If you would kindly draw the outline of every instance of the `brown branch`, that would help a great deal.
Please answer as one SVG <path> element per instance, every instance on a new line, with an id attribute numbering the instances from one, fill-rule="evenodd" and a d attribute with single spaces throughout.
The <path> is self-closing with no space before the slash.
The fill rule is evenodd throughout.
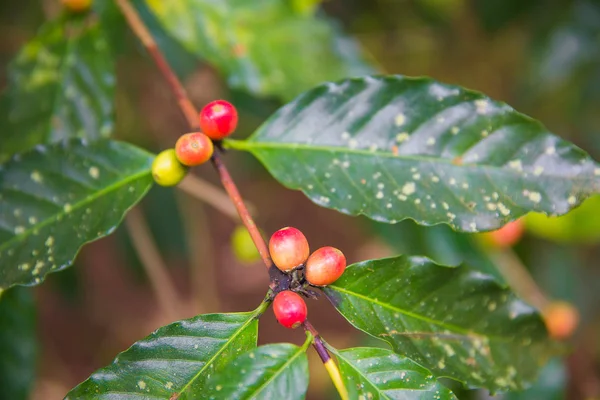
<path id="1" fill-rule="evenodd" d="M 131 5 L 128 0 L 116 0 L 117 4 L 121 10 L 134 33 L 140 40 L 154 60 L 159 70 L 164 77 L 178 101 L 180 107 L 191 129 L 198 130 L 199 126 L 198 112 L 188 96 L 183 86 L 165 59 L 150 33 L 139 16 L 136 10 Z M 213 156 L 212 161 L 219 174 L 221 181 L 232 201 L 243 223 L 248 230 L 267 268 L 271 267 L 272 263 L 266 243 L 250 214 L 240 194 L 227 169 L 220 158 L 220 154 L 216 151 Z"/>

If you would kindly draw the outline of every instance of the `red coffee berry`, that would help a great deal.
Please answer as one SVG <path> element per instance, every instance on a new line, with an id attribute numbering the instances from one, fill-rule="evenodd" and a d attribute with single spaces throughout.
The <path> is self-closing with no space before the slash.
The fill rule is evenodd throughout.
<path id="1" fill-rule="evenodd" d="M 220 140 L 230 135 L 236 129 L 238 121 L 238 116 L 236 108 L 229 102 L 222 100 L 216 100 L 206 105 L 201 111 L 199 115 L 200 123 L 200 127 L 207 136 L 214 140 Z"/>
<path id="2" fill-rule="evenodd" d="M 275 232 L 271 237 L 269 243 L 269 249 L 271 257 L 275 265 L 282 271 L 289 271 L 299 266 L 305 262 L 309 255 L 309 246 L 306 237 L 298 229 L 291 227 L 285 227 Z"/>
<path id="3" fill-rule="evenodd" d="M 499 248 L 504 248 L 512 246 L 519 242 L 524 232 L 524 223 L 519 219 L 508 223 L 498 230 L 483 234 L 483 238 L 485 243 L 492 247 Z"/>
<path id="4" fill-rule="evenodd" d="M 311 284 L 317 286 L 325 286 L 333 283 L 343 274 L 346 267 L 346 259 L 344 255 L 340 250 L 333 247 L 322 247 L 311 254 L 306 263 L 305 276 L 307 281 Z"/>
<path id="5" fill-rule="evenodd" d="M 293 329 L 297 327 L 305 321 L 307 317 L 307 307 L 305 301 L 301 296 L 294 292 L 287 290 L 277 294 L 273 302 L 273 310 L 276 318 L 280 324 L 287 328 Z"/>
<path id="6" fill-rule="evenodd" d="M 213 144 L 209 137 L 199 131 L 182 135 L 176 142 L 175 149 L 178 160 L 183 164 L 187 166 L 196 166 L 204 163 L 212 157 L 214 149 Z"/>
<path id="7" fill-rule="evenodd" d="M 564 301 L 553 301 L 546 307 L 542 311 L 543 318 L 548 332 L 551 337 L 558 340 L 563 340 L 569 338 L 575 331 L 579 322 L 579 314 L 577 309 L 569 303 Z"/>

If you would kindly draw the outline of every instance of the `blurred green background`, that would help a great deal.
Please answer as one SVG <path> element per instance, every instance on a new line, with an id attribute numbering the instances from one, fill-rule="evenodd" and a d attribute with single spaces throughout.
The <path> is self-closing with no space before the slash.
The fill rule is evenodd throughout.
<path id="1" fill-rule="evenodd" d="M 543 122 L 553 132 L 568 139 L 600 159 L 600 1 L 588 0 L 327 0 L 319 11 L 337 20 L 343 29 L 357 40 L 371 65 L 382 73 L 429 76 L 444 82 L 457 84 L 486 93 Z M 97 368 L 110 363 L 116 354 L 163 324 L 203 312 L 251 310 L 262 298 L 269 280 L 260 262 L 244 263 L 234 256 L 230 239 L 237 223 L 208 205 L 172 189 L 154 188 L 140 206 L 181 299 L 176 311 L 168 314 L 158 303 L 151 284 L 123 226 L 113 235 L 84 248 L 73 268 L 51 276 L 47 283 L 35 289 L 38 310 L 39 364 L 32 399 L 58 399 Z M 575 303 L 583 320 L 571 343 L 572 354 L 547 366 L 536 389 L 520 395 L 498 395 L 508 399 L 600 399 L 600 245 L 600 202 L 593 198 L 577 216 L 557 221 L 528 221 L 529 230 L 514 250 L 548 296 Z M 422 228 L 408 222 L 385 226 L 317 207 L 298 192 L 289 191 L 277 184 L 255 160 L 245 154 L 231 154 L 226 159 L 241 191 L 255 209 L 258 224 L 267 235 L 288 224 L 300 228 L 309 239 L 312 249 L 328 244 L 344 250 L 350 262 L 402 253 L 427 255 L 442 263 L 455 264 L 468 261 L 494 273 L 495 265 L 470 235 L 457 234 L 444 227 Z M 118 39 L 117 137 L 156 151 L 168 147 L 187 128 L 171 93 L 135 38 L 116 18 L 111 35 Z M 173 40 L 163 35 L 157 38 L 198 106 L 217 98 L 228 98 L 240 109 L 240 127 L 235 137 L 247 136 L 281 104 L 276 98 L 259 98 L 227 87 L 216 70 L 195 59 Z M 58 0 L 0 2 L 0 83 L 4 87 L 7 63 L 45 20 L 62 12 Z M 311 321 L 328 341 L 338 348 L 372 341 L 358 333 L 331 308 L 308 302 Z M 261 321 L 259 342 L 302 341 L 304 334 L 283 329 L 268 312 Z M 335 398 L 332 389 L 317 358 L 311 356 L 310 399 Z M 218 185 L 215 172 L 208 165 L 195 171 L 203 179 Z M 456 389 L 463 398 L 486 398 L 486 393 Z M 151 19 L 141 0 L 135 4 Z M 312 2 L 293 0 L 299 7 Z"/>

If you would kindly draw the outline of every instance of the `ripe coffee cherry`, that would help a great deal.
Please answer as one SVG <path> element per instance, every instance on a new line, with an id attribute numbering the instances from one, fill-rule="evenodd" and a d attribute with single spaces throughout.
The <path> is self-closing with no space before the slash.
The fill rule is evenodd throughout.
<path id="1" fill-rule="evenodd" d="M 62 0 L 62 3 L 65 8 L 72 12 L 82 12 L 86 11 L 90 9 L 92 0 Z"/>
<path id="2" fill-rule="evenodd" d="M 307 307 L 305 301 L 301 296 L 294 292 L 287 290 L 277 294 L 273 302 L 273 310 L 276 318 L 280 324 L 287 328 L 293 329 L 297 327 L 305 321 L 307 317 Z"/>
<path id="3" fill-rule="evenodd" d="M 343 274 L 346 267 L 346 260 L 344 254 L 339 250 L 333 247 L 322 247 L 311 254 L 306 263 L 305 276 L 307 281 L 311 284 L 317 286 L 325 286 L 333 283 Z"/>
<path id="4" fill-rule="evenodd" d="M 504 248 L 512 246 L 519 242 L 524 232 L 524 223 L 519 219 L 508 223 L 501 228 L 495 231 L 484 233 L 483 236 L 484 243 L 492 247 L 499 248 Z"/>
<path id="5" fill-rule="evenodd" d="M 309 246 L 306 237 L 298 229 L 291 227 L 285 227 L 275 232 L 271 237 L 269 243 L 269 249 L 271 257 L 275 265 L 282 271 L 287 272 L 303 264 L 307 259 L 309 255 Z"/>
<path id="6" fill-rule="evenodd" d="M 206 105 L 201 111 L 199 116 L 200 122 L 200 127 L 207 136 L 214 140 L 220 140 L 230 135 L 236 129 L 238 121 L 238 116 L 236 108 L 229 102 L 222 100 L 216 100 Z"/>
<path id="7" fill-rule="evenodd" d="M 166 186 L 173 186 L 178 184 L 185 176 L 187 172 L 187 168 L 178 161 L 175 150 L 173 149 L 169 149 L 163 151 L 157 155 L 152 164 L 152 174 L 154 179 L 159 185 Z"/>
<path id="8" fill-rule="evenodd" d="M 176 154 L 179 161 L 186 166 L 196 166 L 204 163 L 212 157 L 214 149 L 212 141 L 204 134 L 200 132 L 194 132 L 182 135 L 177 141 L 175 147 Z"/>
<path id="9" fill-rule="evenodd" d="M 574 332 L 577 327 L 579 320 L 579 314 L 576 308 L 568 302 L 562 301 L 554 301 L 547 306 L 542 312 L 547 329 L 550 336 L 555 339 L 561 340 L 569 338 Z"/>

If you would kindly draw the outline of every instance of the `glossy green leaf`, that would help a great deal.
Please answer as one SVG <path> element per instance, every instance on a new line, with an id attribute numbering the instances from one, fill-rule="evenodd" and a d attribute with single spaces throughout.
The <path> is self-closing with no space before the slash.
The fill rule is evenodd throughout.
<path id="1" fill-rule="evenodd" d="M 54 142 L 65 138 L 78 137 L 91 139 L 110 136 L 113 128 L 113 99 L 115 80 L 113 58 L 99 24 L 78 20 L 60 19 L 48 23 L 41 28 L 38 35 L 22 49 L 10 67 L 8 75 L 8 86 L 0 102 L 0 126 L 3 136 L 0 142 L 0 159 L 42 143 Z"/>
<path id="2" fill-rule="evenodd" d="M 289 400 L 304 399 L 308 386 L 308 360 L 306 354 L 306 348 L 311 344 L 309 340 L 301 347 L 286 343 L 265 345 L 249 351 L 230 362 L 220 373 L 216 374 L 208 381 L 202 398 L 213 399 L 271 399 L 275 400 L 284 399 Z"/>
<path id="3" fill-rule="evenodd" d="M 502 396 L 502 400 L 563 400 L 566 398 L 567 372 L 562 360 L 558 359 L 554 359 L 542 370 L 538 379 L 529 389 L 521 392 L 511 392 L 507 393 Z"/>
<path id="4" fill-rule="evenodd" d="M 14 288 L 0 293 L 0 399 L 23 400 L 28 399 L 36 374 L 37 345 L 35 304 L 31 290 L 26 288 Z"/>
<path id="5" fill-rule="evenodd" d="M 204 393 L 206 380 L 212 375 L 219 372 L 233 359 L 241 353 L 257 346 L 258 322 L 256 318 L 264 309 L 259 308 L 253 312 L 228 314 L 208 314 L 176 322 L 161 328 L 118 355 L 112 364 L 95 372 L 85 381 L 69 392 L 66 399 L 118 399 L 128 398 L 163 399 L 176 398 L 180 400 L 200 397 Z"/>
<path id="6" fill-rule="evenodd" d="M 145 0 L 168 31 L 183 44 L 186 49 L 213 64 L 226 78 L 230 87 L 243 89 L 258 95 L 279 97 L 288 100 L 311 87 L 324 81 L 365 74 L 373 71 L 362 60 L 354 42 L 342 35 L 329 20 L 306 13 L 296 13 L 288 0 L 225 0 L 216 2 L 208 0 Z"/>
<path id="7" fill-rule="evenodd" d="M 246 141 L 228 141 L 228 147 L 250 151 L 259 158 L 276 179 L 288 187 L 301 190 L 315 203 L 352 215 L 362 214 L 379 221 L 393 223 L 409 218 L 425 225 L 445 223 L 460 231 L 482 231 L 494 229 L 530 211 L 562 215 L 600 189 L 600 166 L 580 149 L 551 134 L 539 123 L 515 111 L 505 104 L 493 101 L 479 93 L 421 78 L 387 76 L 358 78 L 322 85 L 304 94 L 278 111 Z"/>
<path id="8" fill-rule="evenodd" d="M 40 283 L 47 273 L 57 271 L 69 266 L 82 245 L 111 233 L 119 223 L 128 209 L 138 202 L 152 185 L 150 166 L 153 158 L 151 154 L 128 144 L 107 140 L 101 140 L 90 143 L 77 139 L 38 147 L 33 150 L 13 157 L 10 161 L 0 166 L 0 288 L 6 288 L 16 284 L 29 285 Z"/>
<path id="9" fill-rule="evenodd" d="M 406 356 L 432 371 L 437 376 L 451 377 L 473 386 L 497 390 L 517 389 L 536 378 L 539 369 L 553 353 L 553 345 L 549 342 L 543 322 L 535 310 L 514 296 L 509 290 L 501 288 L 492 277 L 461 267 L 446 267 L 437 265 L 425 258 L 400 256 L 395 258 L 367 261 L 351 265 L 339 280 L 325 289 L 326 295 L 344 317 L 356 327 L 391 344 L 395 352 Z"/>
<path id="10" fill-rule="evenodd" d="M 336 351 L 332 349 L 338 360 L 342 377 L 351 399 L 369 399 L 378 400 L 391 399 L 414 400 L 426 400 L 433 399 L 442 400 L 457 399 L 450 390 L 437 382 L 431 372 L 412 361 L 386 349 L 364 347 Z"/>

